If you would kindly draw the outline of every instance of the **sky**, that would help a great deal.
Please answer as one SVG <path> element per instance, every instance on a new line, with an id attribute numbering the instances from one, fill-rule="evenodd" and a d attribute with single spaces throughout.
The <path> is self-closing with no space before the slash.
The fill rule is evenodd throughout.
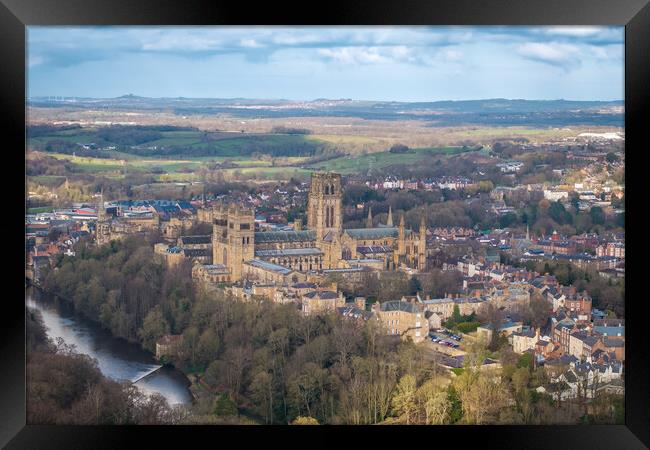
<path id="1" fill-rule="evenodd" d="M 440 27 L 350 27 L 236 27 L 232 26 L 152 27 L 47 27 L 29 26 L 27 32 L 27 88 L 29 97 L 52 96 L 109 98 L 129 94 L 150 97 L 237 98 L 306 100 L 351 98 L 357 100 L 414 101 L 463 100 L 494 98 L 554 100 L 622 100 L 624 96 L 624 27 L 549 26 L 545 27 Z"/>

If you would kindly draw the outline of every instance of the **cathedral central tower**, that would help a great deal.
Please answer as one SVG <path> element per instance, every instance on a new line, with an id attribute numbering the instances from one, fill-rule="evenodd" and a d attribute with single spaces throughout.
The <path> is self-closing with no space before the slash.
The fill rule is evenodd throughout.
<path id="1" fill-rule="evenodd" d="M 316 173 L 312 173 L 310 192 L 308 196 L 307 223 L 308 228 L 316 231 L 316 236 L 319 241 L 330 232 L 338 236 L 342 233 L 342 194 L 341 175 L 334 173 Z"/>

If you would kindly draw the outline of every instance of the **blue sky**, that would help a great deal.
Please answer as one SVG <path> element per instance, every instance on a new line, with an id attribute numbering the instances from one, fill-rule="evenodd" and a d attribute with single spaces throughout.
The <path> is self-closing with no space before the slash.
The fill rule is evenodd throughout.
<path id="1" fill-rule="evenodd" d="M 130 93 L 150 97 L 252 98 L 306 100 L 321 98 L 351 98 L 361 100 L 422 101 L 500 98 L 594 100 L 622 100 L 624 96 L 624 27 L 618 27 L 325 27 L 210 27 L 28 27 L 27 38 L 28 96 L 115 97 Z"/>

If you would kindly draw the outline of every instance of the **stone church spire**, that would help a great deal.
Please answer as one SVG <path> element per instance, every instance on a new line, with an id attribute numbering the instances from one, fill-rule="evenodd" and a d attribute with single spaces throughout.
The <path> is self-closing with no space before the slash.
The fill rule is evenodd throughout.
<path id="1" fill-rule="evenodd" d="M 389 210 L 388 214 L 387 223 L 386 222 L 387 227 L 393 227 L 394 225 L 393 226 L 392 208 L 393 207 L 389 206 Z"/>
<path id="2" fill-rule="evenodd" d="M 373 228 L 372 210 L 371 205 L 368 210 L 368 215 L 366 221 L 366 228 Z"/>

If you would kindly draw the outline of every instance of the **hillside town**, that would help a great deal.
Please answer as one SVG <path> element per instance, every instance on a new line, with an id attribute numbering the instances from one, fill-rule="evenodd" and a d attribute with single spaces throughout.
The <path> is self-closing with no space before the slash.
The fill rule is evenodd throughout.
<path id="1" fill-rule="evenodd" d="M 549 374 L 548 383 L 536 389 L 562 400 L 584 395 L 592 399 L 599 391 L 623 394 L 625 331 L 624 318 L 611 309 L 595 308 L 589 291 L 549 273 L 549 265 L 563 264 L 599 275 L 609 283 L 625 276 L 624 233 L 586 233 L 567 236 L 555 230 L 549 235 L 532 235 L 527 225 L 525 235 L 512 228 L 481 230 L 460 226 L 428 227 L 423 216 L 417 230 L 406 228 L 403 213 L 397 218 L 390 207 L 384 224 L 373 218 L 372 206 L 360 205 L 367 214 L 363 228 L 343 228 L 343 185 L 337 173 L 313 173 L 311 182 L 246 196 L 208 199 L 204 196 L 191 201 L 105 201 L 101 192 L 95 204 L 73 204 L 70 208 L 26 216 L 28 276 L 37 280 L 44 266 L 53 267 L 62 255 L 75 257 L 75 244 L 82 239 L 93 239 L 99 246 L 134 235 L 153 238 L 154 254 L 169 267 L 190 262 L 192 282 L 208 291 L 221 291 L 235 301 L 248 302 L 259 299 L 296 307 L 305 317 L 333 313 L 358 324 L 376 321 L 388 335 L 422 344 L 450 370 L 462 367 L 467 343 L 479 340 L 490 343 L 505 340 L 515 354 L 530 355 L 535 366 L 544 368 Z M 522 189 L 533 202 L 548 198 L 559 203 L 578 193 L 580 207 L 610 207 L 609 198 L 620 193 L 621 186 L 593 185 L 587 179 L 568 191 L 561 187 L 495 188 L 488 194 L 496 206 Z M 415 288 L 397 297 L 379 301 L 354 287 L 374 282 L 392 273 L 403 273 Z M 388 178 L 382 184 L 365 183 L 372 189 L 401 190 L 430 189 L 433 184 L 452 190 L 468 187 L 468 179 L 448 178 L 437 181 Z M 421 287 L 431 270 L 453 275 L 457 285 L 438 298 L 424 293 Z M 155 346 L 157 359 L 175 356 L 183 335 L 164 335 Z M 282 214 L 307 199 L 306 224 L 299 217 L 289 223 Z M 270 203 L 277 212 L 257 211 Z M 486 359 L 486 365 L 500 364 L 498 360 Z"/>

